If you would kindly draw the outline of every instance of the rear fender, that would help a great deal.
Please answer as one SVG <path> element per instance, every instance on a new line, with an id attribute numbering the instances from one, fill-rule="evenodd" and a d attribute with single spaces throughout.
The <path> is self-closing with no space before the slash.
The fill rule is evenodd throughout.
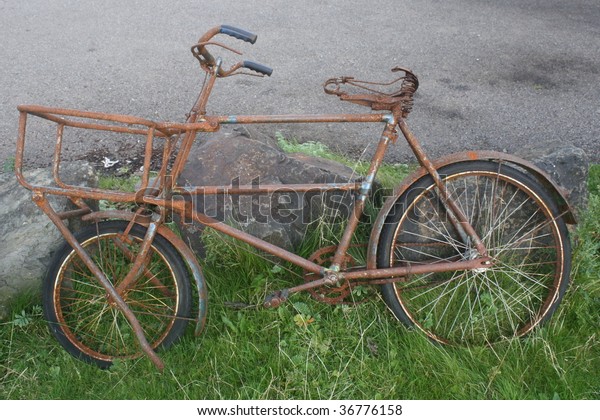
<path id="1" fill-rule="evenodd" d="M 493 161 L 518 167 L 533 176 L 549 191 L 556 201 L 566 223 L 571 224 L 576 224 L 575 215 L 567 200 L 568 192 L 554 182 L 548 174 L 528 161 L 513 155 L 492 151 L 469 151 L 449 155 L 432 162 L 437 171 L 444 167 L 458 162 L 479 160 L 484 161 Z M 398 199 L 412 184 L 428 174 L 425 168 L 421 167 L 404 179 L 402 183 L 394 189 L 392 194 L 388 196 L 373 225 L 368 247 L 367 264 L 369 269 L 376 268 L 376 258 L 380 235 L 386 219 L 393 206 Z"/>

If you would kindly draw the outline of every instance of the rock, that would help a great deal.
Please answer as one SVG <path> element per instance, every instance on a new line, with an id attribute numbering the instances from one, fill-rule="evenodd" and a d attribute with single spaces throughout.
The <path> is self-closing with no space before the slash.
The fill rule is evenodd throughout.
<path id="1" fill-rule="evenodd" d="M 221 132 L 194 145 L 186 167 L 179 180 L 179 184 L 189 186 L 205 185 L 210 186 L 227 185 L 304 184 L 356 181 L 356 176 L 350 168 L 331 161 L 298 154 L 285 154 L 273 139 L 252 135 L 243 128 L 241 132 L 225 133 Z M 323 212 L 331 218 L 333 213 L 346 218 L 351 208 L 351 198 L 346 194 L 338 192 L 322 195 L 315 193 L 277 193 L 269 195 L 220 196 L 203 196 L 189 197 L 197 211 L 202 212 L 220 221 L 224 221 L 269 242 L 289 250 L 296 248 L 301 242 L 309 225 L 317 220 Z M 567 145 L 559 145 L 549 150 L 531 150 L 521 154 L 545 171 L 561 186 L 569 192 L 569 202 L 576 209 L 583 210 L 587 203 L 587 176 L 589 164 L 587 157 L 581 149 Z M 202 227 L 188 220 L 178 221 L 185 239 L 199 255 L 204 255 L 201 237 Z"/>
<path id="2" fill-rule="evenodd" d="M 53 254 L 62 242 L 62 237 L 50 219 L 31 201 L 31 193 L 17 182 L 13 172 L 0 174 L 0 217 L 2 221 L 0 225 L 0 253 L 2 260 L 0 267 L 0 320 L 9 314 L 9 303 L 12 298 L 22 292 L 39 290 L 42 279 L 51 261 Z M 78 185 L 97 186 L 97 178 L 92 167 L 86 161 L 61 164 L 61 177 L 68 183 Z M 46 168 L 28 171 L 24 174 L 29 182 L 36 185 L 53 185 L 51 170 Z M 52 196 L 50 200 L 55 210 L 62 211 L 74 208 L 66 197 Z"/>
<path id="3" fill-rule="evenodd" d="M 583 150 L 570 144 L 552 146 L 544 150 L 533 150 L 528 152 L 526 158 L 531 160 L 535 165 L 549 174 L 556 183 L 568 191 L 568 200 L 570 205 L 579 213 L 587 208 L 588 200 L 588 190 L 587 183 L 589 168 L 589 159 Z"/>
<path id="4" fill-rule="evenodd" d="M 356 179 L 355 173 L 349 168 L 341 164 L 324 159 L 294 154 L 285 154 L 271 138 L 251 138 L 246 131 L 242 134 L 235 132 L 227 134 L 222 133 L 197 143 L 192 150 L 186 167 L 180 177 L 179 184 L 188 186 L 203 185 L 211 186 L 222 185 L 256 185 L 275 184 L 284 186 L 288 184 L 338 183 Z M 300 193 L 280 193 L 255 195 L 207 196 L 186 197 L 192 199 L 196 209 L 220 221 L 224 221 L 271 243 L 289 250 L 293 249 L 300 244 L 309 225 L 319 219 L 323 214 L 330 218 L 336 215 L 347 216 L 351 208 L 351 196 L 338 191 L 321 194 L 316 192 Z M 197 224 L 180 222 L 183 234 L 196 252 L 202 254 L 202 246 L 199 236 L 201 229 Z"/>

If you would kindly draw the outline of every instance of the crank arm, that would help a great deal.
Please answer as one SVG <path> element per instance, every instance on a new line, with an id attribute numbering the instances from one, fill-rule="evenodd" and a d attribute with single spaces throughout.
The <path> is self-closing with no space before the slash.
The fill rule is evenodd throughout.
<path id="1" fill-rule="evenodd" d="M 340 280 L 346 280 L 350 281 L 354 280 L 363 281 L 369 284 L 382 284 L 400 281 L 405 277 L 410 275 L 437 272 L 464 270 L 480 270 L 489 268 L 494 265 L 490 257 L 482 257 L 471 260 L 431 264 L 427 264 L 375 269 L 369 269 L 345 272 L 337 272 L 329 271 L 320 279 L 299 285 L 288 289 L 284 289 L 275 292 L 267 296 L 263 304 L 264 308 L 276 308 L 286 301 L 290 295 L 298 292 L 323 286 L 329 286 L 337 284 Z"/>
<path id="2" fill-rule="evenodd" d="M 328 272 L 320 279 L 299 285 L 291 288 L 279 290 L 268 295 L 265 299 L 263 306 L 266 308 L 276 308 L 286 301 L 291 294 L 323 286 L 336 284 L 341 278 L 338 272 Z"/>

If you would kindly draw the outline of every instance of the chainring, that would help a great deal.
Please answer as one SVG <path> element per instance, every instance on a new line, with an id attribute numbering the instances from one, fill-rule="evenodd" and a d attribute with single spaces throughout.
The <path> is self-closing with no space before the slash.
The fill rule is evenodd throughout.
<path id="1" fill-rule="evenodd" d="M 368 301 L 371 297 L 372 293 L 368 293 L 364 296 L 356 296 L 352 293 L 359 286 L 369 285 L 369 281 L 354 281 L 342 280 L 339 285 L 328 286 L 324 285 L 308 290 L 312 297 L 317 300 L 332 305 L 357 305 Z M 328 246 L 317 250 L 307 259 L 321 266 L 328 266 L 333 260 L 337 246 Z M 341 264 L 340 271 L 349 271 L 356 269 L 365 268 L 359 265 L 355 258 L 351 255 L 346 254 Z M 305 271 L 303 277 L 305 283 L 312 282 L 322 277 L 318 274 Z M 351 248 L 364 247 L 364 245 L 351 245 Z M 365 292 L 361 288 L 361 293 Z"/>

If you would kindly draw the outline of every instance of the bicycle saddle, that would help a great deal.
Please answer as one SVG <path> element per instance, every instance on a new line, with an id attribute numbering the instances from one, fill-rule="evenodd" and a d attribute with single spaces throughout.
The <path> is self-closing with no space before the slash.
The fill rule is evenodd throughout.
<path id="1" fill-rule="evenodd" d="M 386 83 L 362 81 L 348 76 L 328 79 L 324 84 L 324 93 L 336 95 L 342 100 L 369 107 L 373 110 L 387 110 L 392 111 L 400 105 L 402 112 L 402 117 L 406 117 L 412 109 L 413 103 L 413 96 L 417 89 L 419 84 L 417 76 L 411 70 L 401 67 L 394 67 L 391 72 L 396 72 L 403 71 L 404 75 Z M 342 89 L 342 86 L 347 87 L 352 87 L 358 90 L 366 91 L 369 93 L 351 93 Z M 377 89 L 384 87 L 391 89 L 399 84 L 399 89 L 393 90 L 386 92 Z"/>

